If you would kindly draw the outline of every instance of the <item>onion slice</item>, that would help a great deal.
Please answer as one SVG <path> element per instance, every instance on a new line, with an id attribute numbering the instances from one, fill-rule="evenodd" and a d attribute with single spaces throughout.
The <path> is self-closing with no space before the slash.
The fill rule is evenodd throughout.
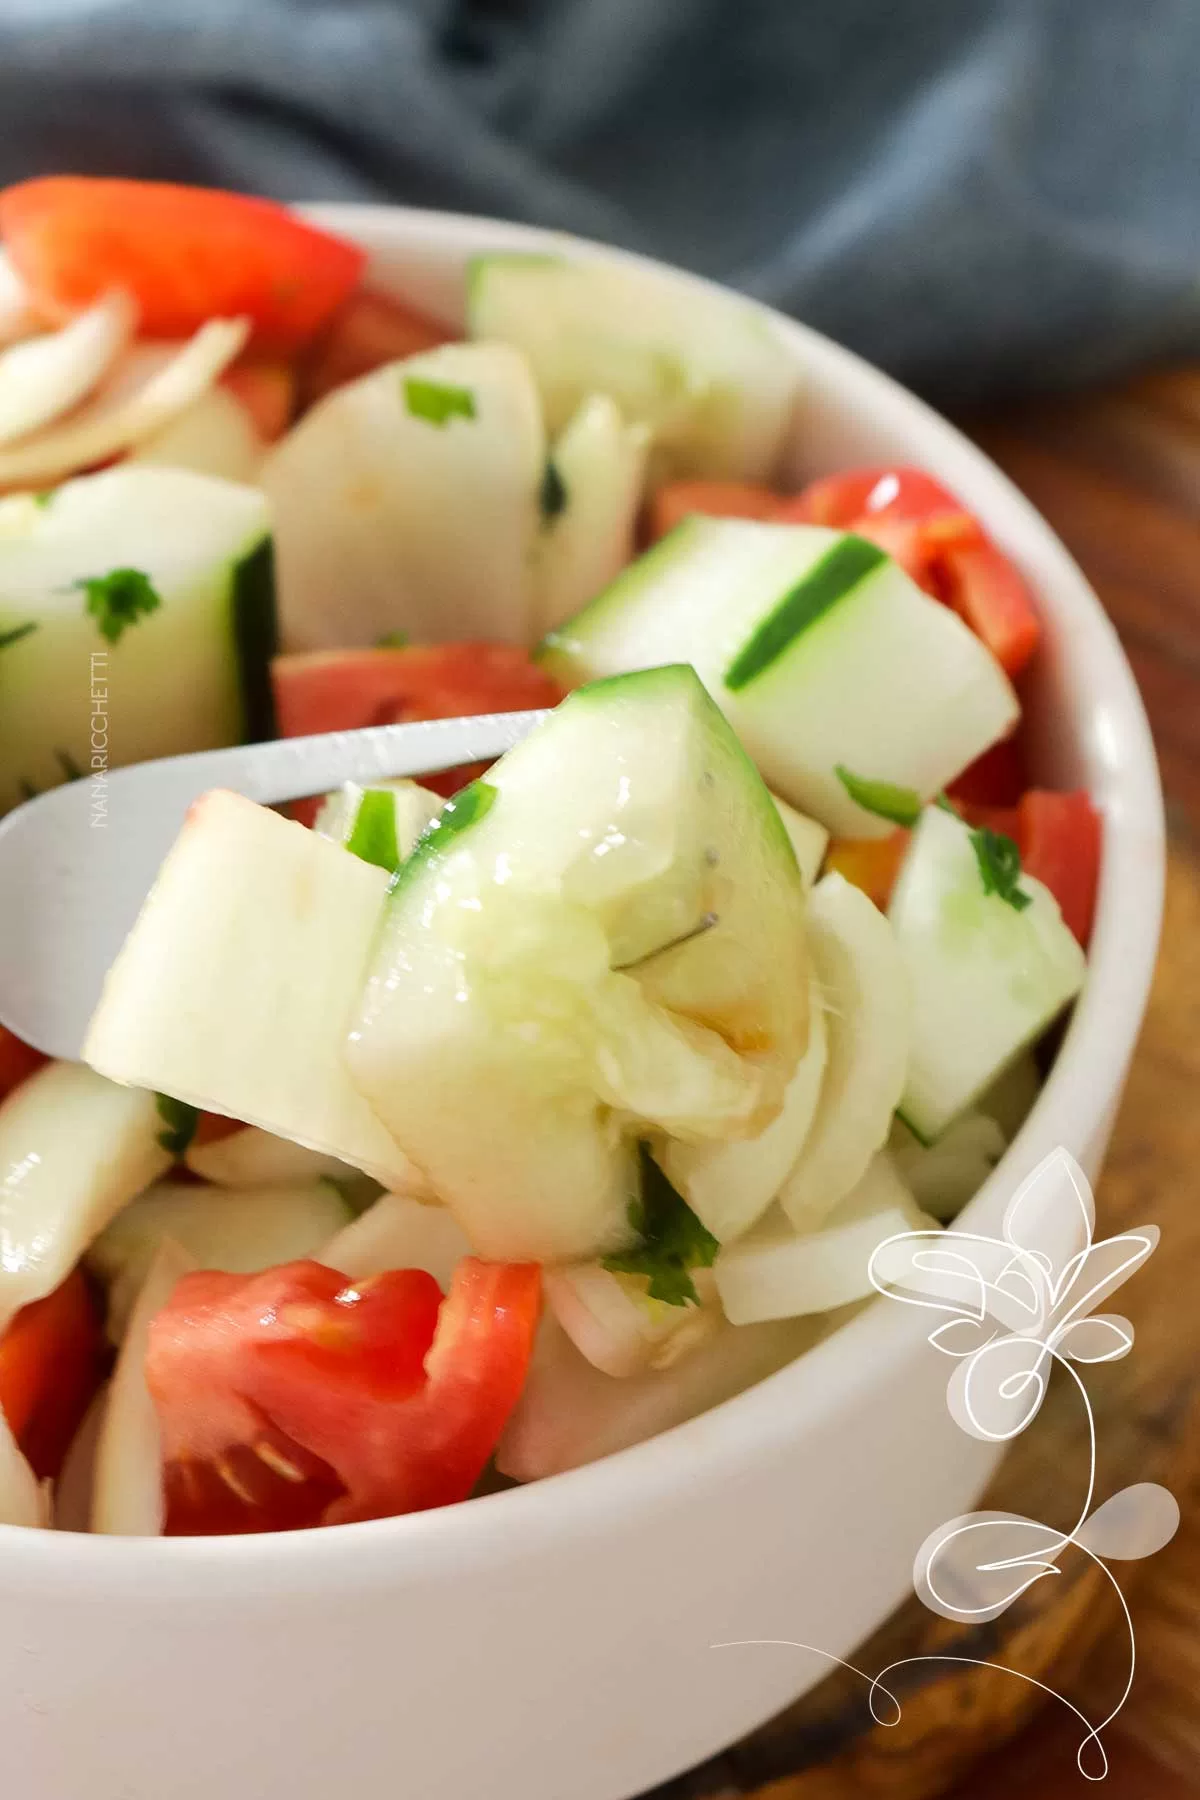
<path id="1" fill-rule="evenodd" d="M 29 336 L 38 330 L 40 323 L 27 289 L 7 254 L 0 247 L 0 346 L 7 345 Z"/>
<path id="2" fill-rule="evenodd" d="M 74 409 L 93 392 L 121 352 L 136 327 L 137 309 L 129 295 L 115 289 L 63 328 L 15 343 L 0 355 L 0 446 L 28 436 Z"/>
<path id="3" fill-rule="evenodd" d="M 205 393 L 240 352 L 250 332 L 248 319 L 211 320 L 163 367 L 130 396 L 114 404 L 100 401 L 76 418 L 0 453 L 0 487 L 23 487 L 56 482 L 72 474 L 109 461 L 158 432 Z"/>

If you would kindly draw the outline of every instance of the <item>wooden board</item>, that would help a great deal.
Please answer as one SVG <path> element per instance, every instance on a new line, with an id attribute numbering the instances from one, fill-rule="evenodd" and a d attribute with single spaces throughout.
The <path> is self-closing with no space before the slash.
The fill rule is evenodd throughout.
<path id="1" fill-rule="evenodd" d="M 1200 1792 L 1200 1193 L 1200 846 L 1200 370 L 1184 370 L 1112 390 L 970 422 L 973 432 L 1056 526 L 1093 581 L 1121 634 L 1145 695 L 1162 760 L 1172 838 L 1163 952 L 1149 1012 L 1097 1198 L 1103 1233 L 1152 1220 L 1161 1227 L 1164 1245 L 1122 1293 L 1120 1305 L 1138 1329 L 1134 1355 L 1090 1374 L 1097 1423 L 1099 1495 L 1136 1480 L 1164 1480 L 1181 1498 L 1185 1525 L 1170 1548 L 1145 1564 L 1120 1565 L 1137 1632 L 1139 1673 L 1132 1697 L 1107 1740 L 1111 1769 L 1106 1800 L 1183 1800 Z M 961 1800 L 1053 1799 L 1094 1790 L 1073 1765 L 1082 1729 L 1056 1705 L 1027 1729 L 1046 1702 L 1038 1688 L 1000 1673 L 931 1661 L 908 1673 L 902 1688 L 903 1719 L 891 1730 L 872 1725 L 862 1682 L 840 1672 L 755 1735 L 711 1762 L 655 1791 L 654 1800 L 849 1800 L 850 1795 L 925 1800 L 963 1780 Z M 1118 1606 L 1098 1571 L 1080 1554 L 993 1623 L 968 1631 L 931 1616 L 914 1598 L 862 1651 L 857 1661 L 870 1670 L 913 1655 L 974 1657 L 1008 1664 L 1051 1685 L 1093 1717 L 1108 1711 L 1125 1681 Z M 1055 1384 L 1038 1421 L 1013 1447 L 985 1503 L 1061 1525 L 1076 1494 L 1063 1473 L 1086 1470 L 1087 1445 L 1078 1399 L 1067 1384 Z"/>

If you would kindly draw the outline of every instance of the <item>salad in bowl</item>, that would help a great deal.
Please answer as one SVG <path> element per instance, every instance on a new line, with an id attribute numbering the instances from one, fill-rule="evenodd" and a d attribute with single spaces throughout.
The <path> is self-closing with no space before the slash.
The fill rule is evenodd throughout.
<path id="1" fill-rule="evenodd" d="M 328 793 L 282 813 L 221 790 L 194 805 L 108 978 L 79 1064 L 51 1061 L 7 1032 L 0 1045 L 0 1523 L 151 1537 L 270 1533 L 423 1511 L 590 1463 L 703 1413 L 810 1350 L 870 1297 L 870 1254 L 890 1236 L 951 1221 L 1005 1154 L 1053 1061 L 1064 1015 L 1083 990 L 1104 833 L 1092 796 L 1037 785 L 1021 702 L 1043 654 L 1040 598 L 950 486 L 900 459 L 788 482 L 788 453 L 805 431 L 805 367 L 760 308 L 647 267 L 496 246 L 468 260 L 459 332 L 365 283 L 359 246 L 264 200 L 62 176 L 0 192 L 0 802 L 8 809 L 66 779 L 93 782 L 105 830 L 104 774 L 122 764 L 243 741 L 475 713 L 546 709 L 541 724 L 493 766 Z"/>

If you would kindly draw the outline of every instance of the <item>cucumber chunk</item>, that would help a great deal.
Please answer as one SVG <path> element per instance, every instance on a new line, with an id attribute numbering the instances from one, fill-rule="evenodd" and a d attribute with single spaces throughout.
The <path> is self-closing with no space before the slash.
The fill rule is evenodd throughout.
<path id="1" fill-rule="evenodd" d="M 524 358 L 504 345 L 450 345 L 382 368 L 329 394 L 306 414 L 270 454 L 260 474 L 274 513 L 280 575 L 280 607 L 284 641 L 293 649 L 370 645 L 399 628 L 416 641 L 481 640 L 527 643 L 535 633 L 532 556 L 540 525 L 539 496 L 547 452 L 537 393 Z"/>
<path id="2" fill-rule="evenodd" d="M 907 974 L 888 921 L 861 891 L 831 872 L 813 888 L 809 911 L 809 949 L 821 989 L 830 1047 L 817 1110 L 801 1151 L 780 1191 L 781 1204 L 795 1230 L 808 1231 L 818 1225 L 864 1176 L 873 1154 L 885 1143 L 906 1075 L 912 1025 L 912 1004 Z"/>
<path id="3" fill-rule="evenodd" d="M 54 1061 L 32 1074 L 0 1104 L 0 1334 L 20 1308 L 49 1294 L 65 1279 L 93 1239 L 124 1206 L 168 1168 L 173 1156 L 161 1143 L 162 1125 L 154 1094 L 123 1087 L 79 1065 Z"/>
<path id="4" fill-rule="evenodd" d="M 691 516 L 638 560 L 580 614 L 548 635 L 538 656 L 551 675 L 566 686 L 682 657 L 694 666 L 774 791 L 841 837 L 885 836 L 892 825 L 856 804 L 836 775 L 838 765 L 914 789 L 929 799 L 1011 728 L 1020 714 L 1016 695 L 995 659 L 954 613 L 925 594 L 895 563 L 867 541 L 818 527 Z"/>
<path id="5" fill-rule="evenodd" d="M 85 1043 L 85 1060 L 114 1080 L 163 1092 L 196 1106 L 240 1119 L 361 1168 L 388 1187 L 414 1188 L 421 1180 L 349 1078 L 342 1051 L 368 965 L 388 883 L 388 875 L 319 836 L 238 795 L 217 790 L 196 803 L 107 979 Z"/>
<path id="6" fill-rule="evenodd" d="M 274 604 L 267 502 L 257 490 L 178 469 L 125 466 L 71 481 L 43 499 L 21 494 L 0 501 L 0 810 L 71 777 L 146 759 L 271 735 L 268 663 L 274 648 Z M 103 617 L 88 609 L 97 584 L 117 570 L 137 572 L 140 607 Z"/>
<path id="7" fill-rule="evenodd" d="M 350 1221 L 350 1210 L 333 1185 L 320 1180 L 301 1185 L 237 1190 L 166 1181 L 155 1185 L 118 1215 L 92 1245 L 87 1257 L 88 1266 L 108 1287 L 108 1330 L 113 1342 L 121 1342 L 140 1289 L 165 1238 L 184 1250 L 197 1267 L 244 1274 L 315 1255 L 321 1246 Z"/>
<path id="8" fill-rule="evenodd" d="M 830 832 L 816 820 L 798 811 L 774 794 L 773 801 L 792 845 L 805 886 L 811 888 L 818 879 L 830 838 Z"/>
<path id="9" fill-rule="evenodd" d="M 645 470 L 648 433 L 643 425 L 626 426 L 615 403 L 605 394 L 587 398 L 552 447 L 542 491 L 543 526 L 537 546 L 538 636 L 571 616 L 605 589 L 632 559 Z"/>
<path id="10" fill-rule="evenodd" d="M 795 358 L 781 342 L 769 317 L 752 303 L 648 270 L 569 261 L 553 257 L 501 254 L 476 257 L 469 274 L 468 323 L 471 336 L 514 345 L 528 356 L 540 391 L 548 428 L 557 433 L 590 393 L 610 394 L 627 420 L 647 424 L 653 433 L 656 479 L 688 474 L 768 481 L 775 471 L 794 406 L 799 380 Z"/>
<path id="11" fill-rule="evenodd" d="M 940 808 L 928 808 L 914 832 L 891 899 L 888 915 L 910 979 L 914 1010 L 911 1059 L 899 1109 L 904 1120 L 923 1141 L 932 1141 L 1032 1044 L 1081 990 L 1086 974 L 1085 954 L 1064 922 L 1053 895 L 1039 882 L 1022 873 L 1019 884 L 1029 903 L 1018 909 L 996 893 L 986 893 L 971 830 L 960 819 Z"/>
<path id="12" fill-rule="evenodd" d="M 762 784 L 691 670 L 668 667 L 596 686 L 574 696 L 442 814 L 405 865 L 391 893 L 367 990 L 347 1050 L 354 1077 L 396 1139 L 423 1168 L 480 1253 L 496 1257 L 576 1261 L 616 1248 L 628 1237 L 627 1210 L 635 1191 L 633 1139 L 650 1128 L 692 1139 L 747 1136 L 774 1117 L 806 1042 L 807 1016 L 802 884 L 786 834 Z"/>
<path id="13" fill-rule="evenodd" d="M 747 1326 L 765 1321 L 829 1312 L 872 1293 L 868 1270 L 871 1254 L 884 1239 L 906 1231 L 930 1228 L 935 1223 L 920 1210 L 885 1152 L 872 1158 L 861 1180 L 818 1229 L 800 1236 L 782 1211 L 772 1211 L 752 1233 L 721 1251 L 713 1270 L 725 1314 L 733 1324 Z"/>

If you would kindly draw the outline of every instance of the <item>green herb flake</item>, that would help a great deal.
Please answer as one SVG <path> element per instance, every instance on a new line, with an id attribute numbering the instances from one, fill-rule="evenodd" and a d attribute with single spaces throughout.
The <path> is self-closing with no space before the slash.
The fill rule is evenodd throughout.
<path id="1" fill-rule="evenodd" d="M 720 1245 L 670 1183 L 642 1144 L 641 1149 L 641 1197 L 630 1206 L 629 1220 L 640 1241 L 629 1249 L 604 1257 L 603 1266 L 611 1272 L 641 1275 L 649 1278 L 648 1297 L 676 1306 L 700 1304 L 691 1271 L 712 1266 Z"/>
<path id="2" fill-rule="evenodd" d="M 347 850 L 366 862 L 384 870 L 390 875 L 397 871 L 401 861 L 396 832 L 394 795 L 389 789 L 366 789 L 361 796 L 350 833 L 344 846 Z"/>
<path id="3" fill-rule="evenodd" d="M 548 522 L 557 518 L 566 508 L 569 496 L 566 484 L 553 458 L 547 456 L 539 492 L 540 509 L 543 519 Z"/>
<path id="4" fill-rule="evenodd" d="M 140 619 L 158 610 L 163 602 L 145 572 L 130 568 L 117 568 L 105 575 L 80 579 L 73 586 L 85 594 L 85 611 L 94 619 L 101 634 L 109 644 L 116 645 L 126 630 Z"/>
<path id="5" fill-rule="evenodd" d="M 0 650 L 9 647 L 35 632 L 38 628 L 37 621 L 28 621 L 20 625 L 0 633 Z"/>
<path id="6" fill-rule="evenodd" d="M 851 799 L 864 810 L 900 826 L 910 828 L 916 824 L 922 808 L 922 801 L 916 790 L 885 781 L 863 777 L 855 774 L 839 763 L 835 768 L 836 775 Z"/>
<path id="7" fill-rule="evenodd" d="M 994 895 L 1019 912 L 1031 904 L 1032 896 L 1018 885 L 1021 873 L 1019 847 L 1010 837 L 984 827 L 970 832 L 970 841 L 975 853 L 985 894 Z"/>
<path id="8" fill-rule="evenodd" d="M 406 376 L 403 382 L 406 406 L 410 415 L 440 429 L 446 427 L 456 416 L 472 421 L 476 416 L 475 396 L 469 388 L 426 380 L 415 376 Z"/>
<path id="9" fill-rule="evenodd" d="M 410 642 L 409 634 L 402 630 L 394 630 L 386 633 L 375 640 L 374 648 L 381 649 L 400 649 L 407 648 Z"/>
<path id="10" fill-rule="evenodd" d="M 177 1157 L 184 1155 L 194 1138 L 200 1115 L 199 1108 L 159 1092 L 156 1096 L 157 1113 L 164 1124 L 164 1129 L 157 1134 L 157 1141 L 162 1148 Z"/>
<path id="11" fill-rule="evenodd" d="M 31 498 L 35 506 L 42 511 L 48 509 L 56 497 L 57 489 L 49 488 L 32 493 Z"/>

